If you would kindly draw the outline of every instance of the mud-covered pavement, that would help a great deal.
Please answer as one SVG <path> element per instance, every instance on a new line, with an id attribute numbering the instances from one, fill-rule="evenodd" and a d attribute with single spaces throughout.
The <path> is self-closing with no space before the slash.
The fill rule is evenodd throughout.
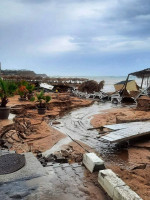
<path id="1" fill-rule="evenodd" d="M 112 107 L 113 105 L 109 103 L 96 103 L 91 106 L 86 108 L 83 108 L 73 111 L 62 118 L 58 120 L 61 123 L 53 126 L 57 129 L 68 136 L 65 140 L 61 140 L 61 142 L 54 145 L 54 151 L 62 149 L 63 144 L 67 144 L 73 140 L 78 143 L 79 141 L 93 148 L 93 151 L 96 151 L 104 160 L 107 167 L 112 169 L 116 173 L 137 193 L 145 200 L 149 200 L 150 192 L 150 185 L 149 187 L 150 177 L 149 175 L 150 171 L 150 150 L 149 148 L 150 140 L 149 136 L 140 138 L 139 140 L 130 141 L 130 145 L 128 147 L 128 143 L 122 145 L 105 143 L 101 141 L 99 132 L 95 129 L 89 131 L 88 129 L 93 127 L 93 117 L 95 114 L 94 118 L 99 120 L 99 123 L 94 123 L 98 125 L 96 126 L 107 124 L 114 124 L 118 120 L 143 120 L 150 117 L 149 112 L 145 112 L 136 110 L 134 106 L 132 107 L 128 106 L 124 107 L 120 106 L 121 105 Z"/>
<path id="2" fill-rule="evenodd" d="M 141 112 L 134 109 L 130 109 L 130 107 L 123 107 L 120 105 L 115 106 L 108 102 L 102 103 L 95 102 L 92 106 L 86 107 L 74 110 L 61 118 L 52 118 L 49 126 L 46 121 L 41 121 L 35 110 L 29 109 L 27 111 L 25 121 L 29 119 L 32 126 L 33 124 L 34 132 L 30 135 L 24 135 L 27 137 L 16 143 L 23 146 L 28 139 L 34 141 L 32 151 L 33 153 L 37 148 L 48 155 L 63 149 L 66 144 L 67 150 L 73 158 L 69 164 L 72 165 L 72 162 L 82 162 L 82 154 L 88 151 L 96 151 L 104 160 L 107 168 L 111 168 L 116 173 L 136 192 L 145 200 L 149 200 L 150 192 L 150 184 L 149 186 L 150 178 L 150 155 L 149 150 L 150 146 L 149 139 L 142 139 L 142 143 L 136 142 L 132 143 L 132 146 L 124 146 L 120 148 L 119 146 L 115 144 L 111 145 L 107 143 L 102 142 L 100 138 L 102 134 L 99 134 L 98 129 L 88 130 L 90 128 L 111 124 L 117 123 L 117 120 L 125 122 L 123 121 L 150 119 L 150 115 L 149 112 Z M 92 195 L 85 195 L 85 199 L 105 199 L 93 196 L 99 192 L 107 198 L 107 196 L 102 189 L 97 184 L 97 173 L 92 174 L 84 173 L 84 177 L 78 177 L 80 178 L 85 178 L 81 180 L 80 185 L 86 184 L 84 187 L 84 192 Z M 73 195 L 74 199 L 76 199 L 76 195 L 74 195 L 74 188 L 71 184 L 67 191 L 67 183 L 63 177 L 67 177 L 71 180 L 70 176 L 66 171 L 64 176 L 64 169 L 60 165 L 60 174 L 61 178 L 60 187 L 60 195 L 65 191 L 63 189 L 65 186 L 66 190 L 65 199 L 70 199 L 69 195 Z M 75 103 L 73 104 L 73 108 L 86 104 L 86 106 L 92 103 L 83 101 L 82 103 L 80 99 L 75 99 Z M 53 181 L 57 179 L 57 170 L 53 169 L 52 171 L 54 180 L 52 178 L 52 183 L 54 186 L 54 190 L 58 188 L 58 185 Z M 63 109 L 69 108 L 71 110 L 73 109 L 67 104 Z M 18 129 L 13 125 L 15 134 Z M 49 113 L 53 114 L 53 111 L 49 109 Z M 78 183 L 76 183 L 77 188 L 75 194 L 78 190 Z M 4 135 L 9 136 L 9 131 Z M 23 148 L 23 151 L 28 151 L 28 149 Z M 80 199 L 84 199 L 81 194 Z M 18 133 L 22 132 L 20 128 Z M 84 168 L 84 172 L 88 171 Z M 95 192 L 91 194 L 91 190 Z M 18 150 L 18 147 L 13 150 Z M 40 122 L 38 125 L 36 121 Z M 22 118 L 18 119 L 22 121 Z M 52 193 L 50 197 L 53 197 Z M 60 106 L 59 110 L 61 110 Z M 28 127 L 27 131 L 29 131 Z"/>
<path id="3" fill-rule="evenodd" d="M 109 144 L 101 141 L 99 132 L 95 129 L 91 130 L 87 130 L 93 127 L 90 122 L 94 115 L 105 112 L 105 111 L 114 107 L 116 108 L 116 106 L 108 102 L 104 103 L 101 103 L 95 102 L 92 106 L 75 110 L 66 115 L 60 119 L 58 120 L 60 124 L 53 125 L 54 128 L 58 130 L 67 135 L 67 137 L 66 138 L 61 140 L 51 149 L 51 153 L 57 150 L 57 149 L 60 150 L 62 146 L 63 145 L 67 144 L 72 141 L 79 141 L 89 146 L 95 151 L 99 152 L 102 155 L 100 156 L 112 153 L 114 150 L 114 145 L 109 146 Z M 120 105 L 117 106 L 120 107 Z"/>

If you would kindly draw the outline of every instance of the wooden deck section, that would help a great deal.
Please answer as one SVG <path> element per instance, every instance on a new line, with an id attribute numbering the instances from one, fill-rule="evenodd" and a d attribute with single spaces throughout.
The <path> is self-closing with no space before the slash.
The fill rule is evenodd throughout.
<path id="1" fill-rule="evenodd" d="M 124 123 L 120 124 L 108 125 L 104 126 L 104 127 L 112 130 L 113 131 L 105 136 L 101 137 L 102 140 L 107 141 L 111 143 L 121 142 L 126 141 L 130 139 L 136 138 L 140 136 L 144 136 L 145 135 L 150 134 L 150 121 L 145 121 L 147 122 L 138 122 Z"/>

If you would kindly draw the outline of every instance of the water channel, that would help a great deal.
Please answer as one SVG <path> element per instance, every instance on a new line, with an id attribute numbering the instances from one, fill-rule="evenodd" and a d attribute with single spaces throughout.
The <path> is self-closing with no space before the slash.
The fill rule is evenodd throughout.
<path id="1" fill-rule="evenodd" d="M 114 105 L 109 102 L 101 103 L 103 102 L 95 102 L 94 104 L 88 107 L 86 107 L 74 110 L 69 113 L 61 118 L 57 120 L 58 122 L 59 120 L 60 124 L 53 125 L 54 128 L 65 134 L 66 134 L 67 137 L 61 140 L 56 144 L 55 144 L 53 148 L 44 153 L 47 154 L 53 153 L 56 151 L 61 150 L 62 145 L 67 144 L 68 144 L 73 141 L 79 141 L 89 146 L 95 150 L 104 158 L 105 162 L 109 162 L 111 161 L 122 165 L 122 163 L 127 161 L 127 159 L 128 155 L 126 150 L 122 149 L 118 150 L 118 148 L 115 144 L 111 145 L 108 143 L 104 143 L 100 138 L 96 137 L 99 136 L 99 132 L 96 129 L 92 130 L 88 130 L 89 128 L 93 128 L 90 123 L 91 120 L 94 115 L 105 112 L 105 111 L 114 107 L 121 107 L 121 105 Z"/>

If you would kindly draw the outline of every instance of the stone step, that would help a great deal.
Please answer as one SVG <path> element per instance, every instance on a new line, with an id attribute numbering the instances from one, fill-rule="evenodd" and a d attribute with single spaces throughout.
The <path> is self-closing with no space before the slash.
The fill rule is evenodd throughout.
<path id="1" fill-rule="evenodd" d="M 98 181 L 99 183 L 107 193 L 113 200 L 143 200 L 133 191 L 132 191 L 130 187 L 126 185 L 126 183 L 121 180 L 112 170 L 108 169 L 104 170 L 100 170 L 98 176 Z"/>
<path id="2" fill-rule="evenodd" d="M 105 169 L 104 162 L 101 158 L 100 158 L 94 153 L 85 153 L 83 156 L 83 163 L 90 172 L 93 173 L 91 172 L 98 170 L 96 171 L 100 170 Z"/>

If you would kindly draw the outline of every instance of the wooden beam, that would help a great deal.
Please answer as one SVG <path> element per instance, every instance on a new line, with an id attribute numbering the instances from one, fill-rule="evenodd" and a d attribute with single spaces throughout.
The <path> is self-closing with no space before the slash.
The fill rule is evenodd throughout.
<path id="1" fill-rule="evenodd" d="M 126 89 L 129 78 L 130 74 L 128 74 L 126 81 L 121 91 L 123 91 L 123 95 L 122 93 L 123 96 Z"/>

